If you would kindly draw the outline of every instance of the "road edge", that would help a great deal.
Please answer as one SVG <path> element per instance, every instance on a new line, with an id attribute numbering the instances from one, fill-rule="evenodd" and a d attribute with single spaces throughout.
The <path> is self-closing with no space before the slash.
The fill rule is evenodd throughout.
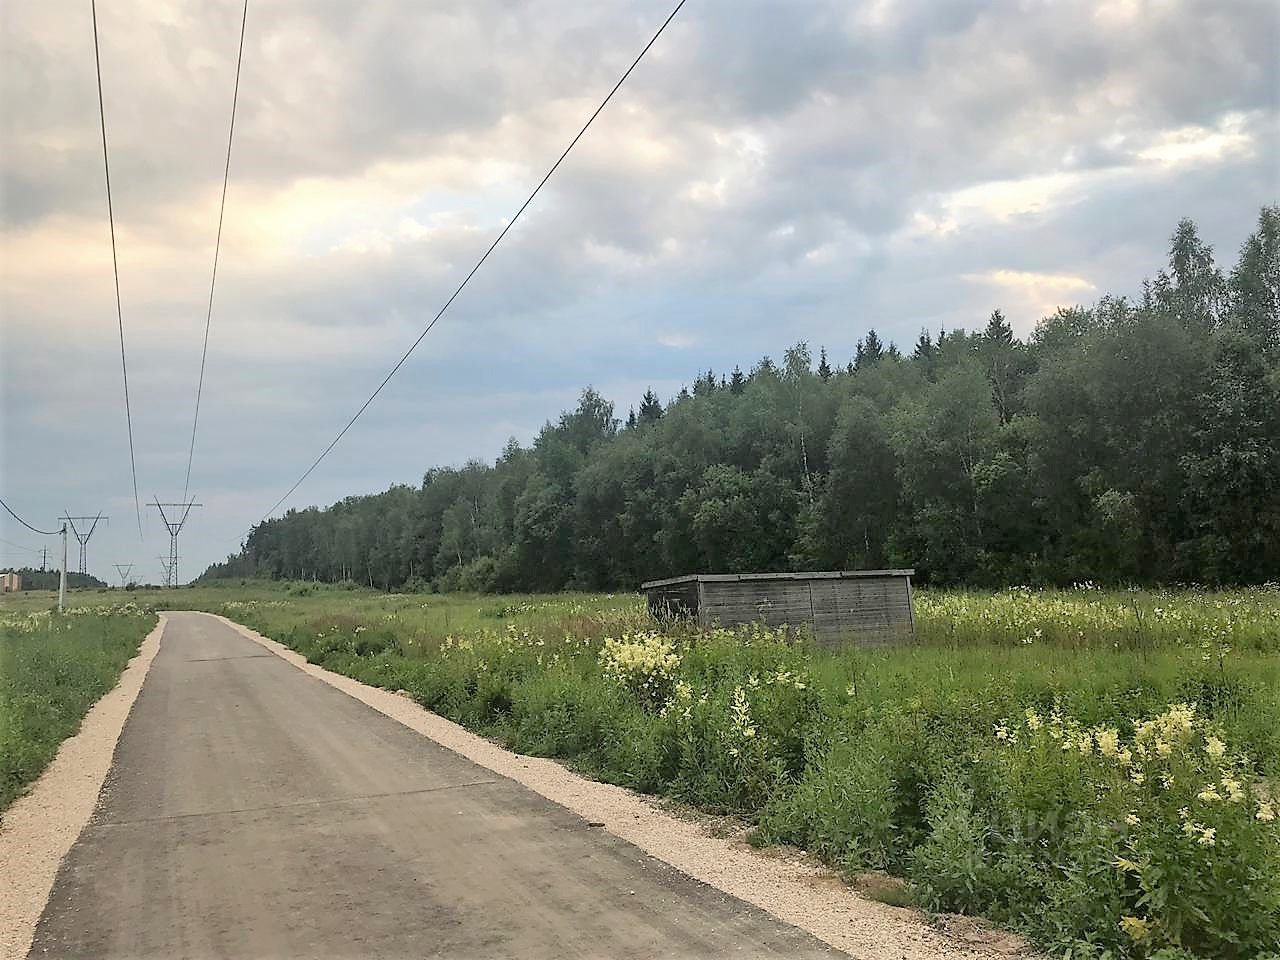
<path id="1" fill-rule="evenodd" d="M 659 810 L 653 799 L 625 788 L 584 778 L 555 761 L 514 753 L 425 708 L 408 697 L 324 669 L 284 645 L 218 614 L 208 614 L 287 662 L 440 745 L 497 774 L 509 778 L 701 882 L 752 905 L 860 960 L 901 960 L 906 957 L 926 957 L 930 960 L 1003 960 L 1034 955 L 1017 937 L 966 923 L 962 934 L 952 936 L 930 925 L 918 911 L 886 905 L 858 895 L 831 870 L 807 858 L 771 856 L 734 839 L 709 835 L 699 824 Z"/>
<path id="2" fill-rule="evenodd" d="M 60 865 L 90 819 L 114 757 L 116 744 L 160 646 L 168 618 L 159 612 L 156 626 L 149 632 L 111 690 L 104 694 L 86 713 L 77 732 L 62 742 L 55 756 L 37 780 L 4 811 L 0 826 L 0 877 L 7 878 L 5 895 L 0 898 L 0 957 L 22 960 L 29 953 L 37 923 L 46 905 Z"/>

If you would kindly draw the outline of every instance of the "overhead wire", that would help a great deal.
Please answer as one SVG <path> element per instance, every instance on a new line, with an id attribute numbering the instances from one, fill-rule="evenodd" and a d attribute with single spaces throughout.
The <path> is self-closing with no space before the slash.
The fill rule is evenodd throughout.
<path id="1" fill-rule="evenodd" d="M 26 528 L 35 533 L 44 536 L 56 536 L 63 532 L 61 529 L 53 531 L 42 530 L 29 523 L 10 508 L 7 503 L 0 499 L 0 506 L 11 516 Z"/>
<path id="2" fill-rule="evenodd" d="M 205 326 L 188 462 L 184 484 L 183 500 L 187 500 L 196 441 L 205 371 L 221 241 L 232 151 L 247 19 L 248 0 L 244 0 L 237 58 L 223 182 Z"/>
<path id="3" fill-rule="evenodd" d="M 92 18 L 95 61 L 106 189 L 112 252 L 112 260 L 119 334 L 130 461 L 135 507 L 139 536 L 143 540 L 143 531 L 139 498 L 127 368 L 125 341 L 122 312 L 116 240 L 109 163 L 109 156 L 102 82 L 98 26 L 96 14 L 96 0 L 91 0 L 91 14 Z"/>
<path id="4" fill-rule="evenodd" d="M 38 554 L 42 552 L 41 550 L 11 541 L 0 538 L 0 544 L 4 544 L 8 546 L 32 553 Z"/>
<path id="5" fill-rule="evenodd" d="M 336 446 L 417 348 L 487 260 L 613 97 L 688 0 L 680 0 L 558 158 L 439 310 L 376 388 L 329 444 L 289 489 L 263 516 L 263 522 L 290 497 Z"/>

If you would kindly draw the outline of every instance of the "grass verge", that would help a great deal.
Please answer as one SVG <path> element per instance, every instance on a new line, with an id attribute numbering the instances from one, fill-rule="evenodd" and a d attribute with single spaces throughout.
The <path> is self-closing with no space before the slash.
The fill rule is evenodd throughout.
<path id="1" fill-rule="evenodd" d="M 44 613 L 0 612 L 0 812 L 7 808 L 44 770 L 64 740 L 75 733 L 88 709 L 113 687 L 156 620 L 155 615 L 129 604 L 74 611 L 61 617 Z"/>

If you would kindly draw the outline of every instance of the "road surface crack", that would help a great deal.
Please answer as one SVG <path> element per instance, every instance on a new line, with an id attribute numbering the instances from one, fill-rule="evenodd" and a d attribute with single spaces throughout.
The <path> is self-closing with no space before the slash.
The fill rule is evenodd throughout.
<path id="1" fill-rule="evenodd" d="M 405 797 L 497 783 L 498 779 L 491 778 L 410 790 L 313 800 L 304 800 L 285 803 L 211 811 L 206 811 L 124 820 L 108 820 L 95 823 L 94 827 L 119 827 L 224 816 L 230 816 L 296 808 L 325 806 L 346 803 L 355 803 L 395 797 Z"/>

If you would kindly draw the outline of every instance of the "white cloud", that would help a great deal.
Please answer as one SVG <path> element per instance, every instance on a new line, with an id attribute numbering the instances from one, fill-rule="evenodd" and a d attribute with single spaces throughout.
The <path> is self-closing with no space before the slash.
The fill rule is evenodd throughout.
<path id="1" fill-rule="evenodd" d="M 660 334 L 657 338 L 657 342 L 663 346 L 673 349 L 685 350 L 693 346 L 697 342 L 695 337 L 686 334 L 676 333 L 670 333 L 666 334 Z"/>
<path id="2" fill-rule="evenodd" d="M 1254 138 L 1251 132 L 1249 118 L 1237 111 L 1224 116 L 1212 127 L 1192 125 L 1161 132 L 1150 145 L 1136 152 L 1139 158 L 1166 167 L 1215 164 L 1229 158 L 1249 157 L 1253 152 Z"/>
<path id="3" fill-rule="evenodd" d="M 1097 293 L 1096 285 L 1084 277 L 1071 275 L 1008 269 L 996 269 L 974 274 L 965 274 L 963 280 L 986 285 L 991 288 L 999 303 L 1005 307 L 1017 334 L 1024 336 L 1032 330 L 1037 320 L 1050 315 L 1060 306 L 1070 306 L 1091 300 Z"/>

